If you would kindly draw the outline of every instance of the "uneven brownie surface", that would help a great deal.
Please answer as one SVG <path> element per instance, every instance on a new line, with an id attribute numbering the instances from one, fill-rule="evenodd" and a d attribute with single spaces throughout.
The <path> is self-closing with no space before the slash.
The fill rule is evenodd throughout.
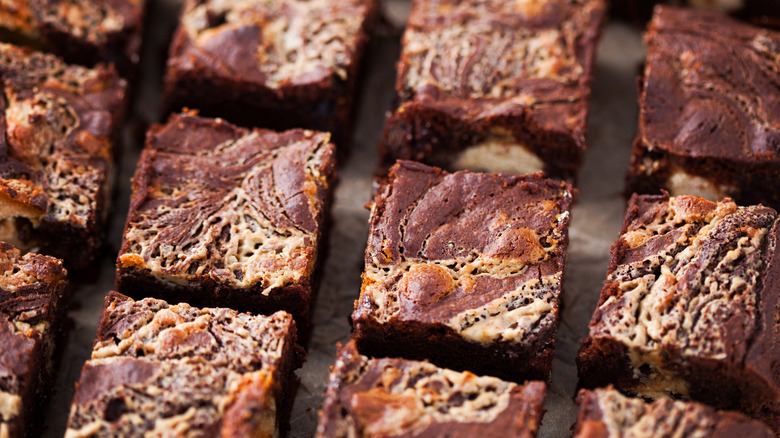
<path id="1" fill-rule="evenodd" d="M 49 367 L 53 346 L 53 333 L 58 304 L 66 286 L 66 271 L 59 260 L 46 256 L 30 253 L 22 255 L 20 250 L 5 242 L 0 242 L 0 342 L 4 346 L 0 352 L 0 436 L 22 436 L 25 429 L 29 427 L 30 414 L 36 405 L 36 393 L 45 393 L 41 385 Z"/>
<path id="2" fill-rule="evenodd" d="M 640 119 L 639 134 L 628 178 L 628 189 L 644 193 L 657 192 L 659 188 L 667 188 L 673 195 L 694 193 L 714 201 L 728 195 L 744 203 L 776 202 L 776 196 L 760 193 L 768 192 L 765 181 L 774 181 L 780 173 L 780 123 L 777 116 L 780 97 L 777 92 L 780 69 L 776 61 L 780 53 L 780 33 L 748 25 L 714 12 L 658 7 L 646 37 L 648 53 L 640 102 Z"/>
<path id="3" fill-rule="evenodd" d="M 697 399 L 721 407 L 738 408 L 756 416 L 763 417 L 776 426 L 780 407 L 777 341 L 775 337 L 780 312 L 775 287 L 778 273 L 775 258 L 778 225 L 776 211 L 761 206 L 739 207 L 729 200 L 714 203 L 695 197 L 644 196 L 631 198 L 622 236 L 613 247 L 609 273 L 578 360 L 581 383 L 588 387 L 613 380 L 623 390 L 654 398 L 663 395 Z"/>
<path id="4" fill-rule="evenodd" d="M 328 195 L 334 172 L 333 149 L 328 134 L 301 130 L 278 133 L 262 130 L 245 130 L 218 120 L 185 115 L 174 115 L 170 122 L 151 131 L 135 177 L 132 203 L 125 230 L 123 245 L 117 262 L 120 278 L 134 270 L 168 285 L 195 288 L 245 290 L 248 295 L 266 296 L 282 288 L 296 286 L 311 292 L 311 278 L 316 259 Z"/>
<path id="5" fill-rule="evenodd" d="M 391 171 L 389 182 L 379 193 L 372 209 L 371 224 L 362 289 L 353 314 L 357 335 L 362 338 L 364 328 L 372 326 L 387 330 L 385 337 L 391 338 L 404 330 L 406 324 L 418 325 L 423 330 L 447 333 L 465 342 L 487 346 L 498 343 L 512 343 L 535 351 L 553 340 L 558 318 L 558 309 L 572 196 L 569 186 L 535 175 L 523 177 L 463 172 L 448 174 L 438 169 L 411 162 L 400 161 Z M 359 346 L 372 343 L 374 339 L 363 339 Z M 428 336 L 419 334 L 421 341 Z"/>
<path id="6" fill-rule="evenodd" d="M 489 164 L 469 156 L 458 156 L 458 151 L 475 149 L 480 157 L 499 155 L 491 171 L 512 171 L 506 161 L 516 161 L 517 173 L 531 173 L 543 169 L 551 154 L 575 163 L 559 163 L 552 167 L 573 174 L 580 148 L 585 148 L 585 123 L 594 50 L 605 5 L 601 0 L 559 0 L 552 2 L 439 1 L 414 2 L 404 37 L 396 89 L 400 105 L 386 127 L 385 144 L 393 158 L 422 159 L 427 162 L 452 168 L 485 169 Z M 423 117 L 429 126 L 416 124 L 414 119 Z M 557 151 L 543 152 L 545 146 Z"/>
<path id="7" fill-rule="evenodd" d="M 486 436 L 514 436 L 533 437 L 538 429 L 543 413 L 545 387 L 542 382 L 530 382 L 522 386 L 490 377 L 481 377 L 468 372 L 458 372 L 437 367 L 429 363 L 398 359 L 371 359 L 357 353 L 353 342 L 341 349 L 329 379 L 316 437 L 356 437 L 447 436 L 451 437 Z"/>
<path id="8" fill-rule="evenodd" d="M 364 22 L 373 2 L 366 0 L 352 0 L 334 3 L 326 0 L 281 2 L 277 0 L 243 0 L 235 2 L 226 2 L 214 0 L 198 1 L 186 1 L 180 29 L 187 39 L 170 61 L 185 69 L 197 65 L 210 66 L 213 75 L 222 76 L 236 75 L 243 81 L 261 84 L 274 89 L 286 86 L 316 83 L 327 80 L 331 75 L 344 81 L 353 62 Z"/>
<path id="9" fill-rule="evenodd" d="M 135 435 L 173 430 L 185 437 L 222 433 L 231 436 L 261 432 L 272 434 L 276 428 L 278 411 L 285 409 L 292 371 L 300 365 L 298 348 L 295 344 L 295 326 L 289 314 L 278 312 L 270 316 L 255 316 L 221 308 L 195 308 L 186 304 L 170 305 L 161 300 L 145 299 L 137 302 L 116 293 L 110 293 L 104 309 L 91 359 L 85 365 L 72 409 L 66 436 L 109 436 L 114 433 Z"/>
<path id="10" fill-rule="evenodd" d="M 0 76 L 3 82 L 2 114 L 0 118 L 3 134 L 0 144 L 0 238 L 25 247 L 42 244 L 44 251 L 66 258 L 66 262 L 76 265 L 88 263 L 99 243 L 100 230 L 110 185 L 115 144 L 113 140 L 121 119 L 125 85 L 113 70 L 102 67 L 91 69 L 67 65 L 54 56 L 12 46 L 0 44 Z M 78 259 L 68 252 L 72 250 L 52 239 L 68 242 L 77 247 Z"/>
<path id="11" fill-rule="evenodd" d="M 673 401 L 664 397 L 650 404 L 639 399 L 626 397 L 617 391 L 611 389 L 582 390 L 577 397 L 580 411 L 574 434 L 575 438 L 642 437 L 686 437 L 695 438 L 747 436 L 769 438 L 775 436 L 765 425 L 735 412 L 719 411 L 705 405 L 693 402 Z"/>

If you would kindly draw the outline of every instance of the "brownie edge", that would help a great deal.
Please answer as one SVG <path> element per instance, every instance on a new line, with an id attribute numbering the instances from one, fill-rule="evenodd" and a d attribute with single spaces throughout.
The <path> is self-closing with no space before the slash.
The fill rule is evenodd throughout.
<path id="1" fill-rule="evenodd" d="M 438 437 L 463 438 L 476 436 L 489 437 L 535 437 L 544 412 L 545 384 L 537 381 L 519 385 L 494 378 L 439 368 L 427 362 L 388 358 L 371 358 L 358 354 L 353 341 L 340 348 L 330 376 L 316 434 L 316 438 L 357 437 Z"/>

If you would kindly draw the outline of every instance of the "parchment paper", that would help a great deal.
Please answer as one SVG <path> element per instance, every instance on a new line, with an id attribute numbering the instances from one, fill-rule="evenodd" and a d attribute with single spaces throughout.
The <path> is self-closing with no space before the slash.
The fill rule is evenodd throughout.
<path id="1" fill-rule="evenodd" d="M 624 203 L 619 193 L 637 123 L 636 82 L 637 67 L 644 57 L 640 31 L 619 23 L 606 25 L 598 53 L 589 124 L 589 143 L 577 186 L 579 190 L 572 216 L 561 324 L 558 332 L 552 382 L 548 395 L 540 437 L 566 437 L 576 417 L 576 407 L 572 400 L 576 383 L 575 357 L 581 340 L 586 334 L 588 321 L 594 309 L 607 267 L 610 246 L 616 238 L 622 222 Z M 357 124 L 350 152 L 339 166 L 340 182 L 336 190 L 328 249 L 321 286 L 314 310 L 314 324 L 307 362 L 298 373 L 301 379 L 291 418 L 291 437 L 307 437 L 313 434 L 330 366 L 335 358 L 336 343 L 348 341 L 350 330 L 348 318 L 359 292 L 363 257 L 368 231 L 365 203 L 369 201 L 384 117 L 391 104 L 400 34 L 409 6 L 406 0 L 388 0 L 383 6 L 389 24 L 381 25 L 368 51 L 369 57 L 357 115 Z M 128 206 L 131 177 L 138 159 L 146 125 L 156 120 L 167 45 L 175 25 L 180 3 L 176 0 L 152 0 L 146 32 L 141 77 L 137 85 L 131 117 L 124 134 L 121 172 L 113 209 L 108 241 L 95 277 L 77 284 L 72 300 L 65 344 L 61 350 L 54 391 L 44 415 L 44 437 L 62 437 L 70 405 L 82 365 L 89 356 L 104 295 L 114 286 L 114 263 Z"/>

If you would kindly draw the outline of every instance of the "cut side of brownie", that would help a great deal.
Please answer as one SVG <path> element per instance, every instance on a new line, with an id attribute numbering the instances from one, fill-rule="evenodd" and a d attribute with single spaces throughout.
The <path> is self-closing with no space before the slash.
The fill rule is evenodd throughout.
<path id="1" fill-rule="evenodd" d="M 778 244 L 780 225 L 776 211 L 762 206 L 738 207 L 729 200 L 715 203 L 691 196 L 635 196 L 630 200 L 621 236 L 613 247 L 607 279 L 577 360 L 581 387 L 592 388 L 613 384 L 621 391 L 650 398 L 665 396 L 701 401 L 720 409 L 739 410 L 770 425 L 776 432 L 780 431 L 780 340 L 777 334 L 780 329 L 780 251 Z"/>
<path id="2" fill-rule="evenodd" d="M 625 194 L 658 194 L 663 188 L 673 195 L 695 195 L 717 202 L 728 195 L 740 205 L 764 204 L 774 207 L 780 206 L 780 193 L 774 188 L 780 176 L 780 66 L 776 61 L 780 55 L 780 33 L 748 25 L 715 12 L 658 7 L 645 37 L 648 53 L 640 95 L 640 112 L 639 129 L 626 178 Z"/>
<path id="3" fill-rule="evenodd" d="M 256 313 L 269 313 L 282 309 L 291 312 L 301 325 L 305 325 L 313 292 L 315 267 L 335 177 L 334 148 L 327 133 L 293 130 L 280 133 L 239 128 L 220 120 L 182 114 L 172 116 L 168 124 L 151 128 L 133 183 L 133 193 L 122 246 L 117 263 L 117 284 L 120 292 L 139 298 L 153 295 L 172 301 L 181 301 L 196 305 L 221 306 Z"/>
<path id="4" fill-rule="evenodd" d="M 378 8 L 376 0 L 316 1 L 244 0 L 229 2 L 214 0 L 187 0 L 170 51 L 165 82 L 165 100 L 168 111 L 179 111 L 184 106 L 198 109 L 203 115 L 223 117 L 236 124 L 276 129 L 305 128 L 331 132 L 338 144 L 342 144 L 351 131 L 351 116 L 359 67 L 368 38 L 368 31 Z"/>
<path id="5" fill-rule="evenodd" d="M 544 412 L 545 386 L 543 382 L 531 382 L 521 385 L 486 376 L 440 368 L 426 362 L 389 358 L 374 359 L 358 354 L 352 341 L 340 349 L 330 376 L 316 434 L 317 438 L 356 437 L 421 437 L 425 436 L 468 437 L 535 437 Z"/>
<path id="6" fill-rule="evenodd" d="M 30 46 L 37 49 L 50 51 L 64 58 L 67 62 L 91 66 L 101 62 L 114 64 L 124 77 L 132 76 L 138 65 L 141 45 L 145 0 L 4 0 L 0 5 L 0 40 Z"/>
<path id="7" fill-rule="evenodd" d="M 0 240 L 8 241 L 23 249 L 38 247 L 41 252 L 62 258 L 68 267 L 82 269 L 90 266 L 100 246 L 112 184 L 117 135 L 122 121 L 126 85 L 113 69 L 100 66 L 93 69 L 67 65 L 57 57 L 6 44 L 0 44 L 0 73 L 4 94 L 0 100 L 0 229 Z"/>
<path id="8" fill-rule="evenodd" d="M 47 391 L 47 385 L 52 372 L 52 358 L 55 345 L 54 339 L 57 331 L 62 308 L 61 301 L 67 290 L 67 273 L 59 259 L 32 253 L 22 254 L 20 250 L 5 242 L 0 242 L 0 346 L 0 433 L 0 437 L 22 437 L 35 431 L 35 412 Z"/>
<path id="9" fill-rule="evenodd" d="M 295 389 L 294 370 L 300 366 L 303 351 L 296 345 L 296 325 L 288 313 L 278 312 L 270 316 L 256 316 L 222 308 L 197 308 L 184 304 L 172 305 L 157 299 L 134 300 L 112 291 L 106 298 L 91 359 L 85 364 L 71 410 L 66 437 L 95 436 L 140 436 L 172 434 L 178 436 L 275 436 L 285 427 Z"/>
<path id="10" fill-rule="evenodd" d="M 718 411 L 708 406 L 694 402 L 673 401 L 664 397 L 651 403 L 636 398 L 630 398 L 611 388 L 605 389 L 581 390 L 577 397 L 577 402 L 580 406 L 579 416 L 574 427 L 574 438 L 667 437 L 710 438 L 760 437 L 771 438 L 776 436 L 766 425 L 736 412 Z"/>
<path id="11" fill-rule="evenodd" d="M 516 176 L 473 173 L 464 170 L 452 174 L 414 162 L 399 161 L 391 170 L 387 183 L 380 189 L 373 203 L 361 293 L 352 316 L 354 335 L 360 352 L 376 356 L 397 356 L 415 359 L 428 359 L 440 366 L 521 381 L 525 379 L 548 380 L 559 316 L 558 310 L 565 262 L 572 189 L 566 183 L 542 178 L 539 174 Z"/>
<path id="12" fill-rule="evenodd" d="M 413 5 L 403 38 L 396 85 L 398 106 L 386 122 L 382 148 L 384 166 L 389 167 L 398 159 L 416 160 L 451 170 L 465 169 L 481 171 L 525 174 L 543 170 L 552 176 L 574 180 L 586 143 L 586 123 L 595 52 L 606 7 L 602 0 L 558 0 L 546 2 L 510 2 L 487 0 L 457 1 L 453 0 L 417 1 Z"/>

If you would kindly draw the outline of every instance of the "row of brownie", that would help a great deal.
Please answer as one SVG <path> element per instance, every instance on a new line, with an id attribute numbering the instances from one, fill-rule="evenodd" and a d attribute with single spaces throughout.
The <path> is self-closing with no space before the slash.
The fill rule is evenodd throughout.
<path id="1" fill-rule="evenodd" d="M 518 176 L 457 172 L 452 174 L 417 163 L 401 161 L 393 167 L 371 206 L 370 230 L 361 293 L 352 315 L 353 341 L 342 349 L 331 376 L 317 434 L 321 436 L 394 436 L 404 431 L 413 435 L 459 431 L 467 435 L 496 424 L 514 424 L 517 433 L 535 433 L 541 417 L 545 381 L 549 381 L 563 278 L 572 190 L 567 184 L 536 175 Z M 731 200 L 715 203 L 691 196 L 646 195 L 631 198 L 621 238 L 615 243 L 605 286 L 578 359 L 581 386 L 588 389 L 612 385 L 624 392 L 649 398 L 677 398 L 699 400 L 721 409 L 740 410 L 778 429 L 780 416 L 780 387 L 777 382 L 778 339 L 774 335 L 780 319 L 775 281 L 778 267 L 775 258 L 780 220 L 774 210 L 764 207 L 737 207 Z M 767 427 L 734 413 L 720 413 L 696 404 L 657 402 L 644 420 L 635 410 L 623 413 L 624 405 L 641 404 L 610 392 L 583 392 L 582 421 L 619 422 L 606 427 L 616 434 L 632 427 L 705 433 L 742 428 L 773 436 Z M 543 380 L 521 388 L 506 381 Z M 677 420 L 669 423 L 662 417 L 673 410 Z M 616 419 L 626 415 L 637 416 L 623 425 Z M 472 373 L 499 377 L 506 380 L 478 378 Z M 356 352 L 370 356 L 408 359 L 370 359 Z M 406 429 L 396 420 L 407 415 Z M 692 411 L 708 413 L 698 420 Z M 427 359 L 435 365 L 417 363 Z"/>
<path id="2" fill-rule="evenodd" d="M 354 342 L 341 349 L 329 386 L 318 432 L 322 436 L 454 433 L 488 433 L 480 423 L 506 424 L 506 410 L 480 411 L 480 405 L 507 407 L 496 395 L 495 380 L 465 389 L 463 374 L 443 386 L 438 377 L 428 382 L 432 366 L 391 359 L 369 359 L 356 353 L 430 360 L 438 365 L 521 381 L 531 378 L 548 379 L 563 261 L 546 255 L 544 250 L 565 252 L 565 223 L 561 239 L 540 238 L 537 228 L 507 231 L 501 227 L 515 217 L 500 206 L 521 206 L 530 217 L 544 217 L 532 225 L 550 224 L 548 216 L 508 194 L 513 183 L 504 181 L 504 192 L 472 173 L 445 174 L 413 163 L 399 163 L 391 171 L 372 206 L 371 228 L 361 295 L 352 314 Z M 759 206 L 739 209 L 729 201 L 715 204 L 693 197 L 664 196 L 632 199 L 622 239 L 615 246 L 608 280 L 578 361 L 582 386 L 595 387 L 612 383 L 624 392 L 650 397 L 694 398 L 724 409 L 740 409 L 777 429 L 780 406 L 773 335 L 779 317 L 772 285 L 776 212 Z M 399 105 L 386 124 L 383 155 L 389 160 L 402 156 L 450 167 L 486 168 L 493 148 L 504 158 L 500 170 L 524 173 L 530 169 L 516 165 L 505 150 L 529 145 L 510 132 L 511 117 L 486 122 L 479 111 L 487 107 L 478 94 L 486 89 L 503 98 L 480 68 L 468 69 L 483 59 L 459 58 L 478 29 L 480 17 L 504 24 L 513 19 L 511 6 L 473 5 L 443 9 L 415 1 L 405 35 L 397 86 Z M 708 125 L 695 110 L 699 102 L 686 81 L 676 93 L 681 105 L 669 105 L 668 71 L 664 63 L 679 56 L 692 67 L 678 73 L 707 78 L 714 46 L 748 40 L 752 47 L 736 46 L 737 57 L 728 61 L 759 70 L 771 70 L 771 57 L 762 60 L 762 52 L 776 53 L 777 34 L 733 21 L 718 14 L 660 8 L 648 34 L 649 52 L 643 93 L 641 129 L 632 164 L 642 160 L 642 148 L 653 151 L 663 140 L 648 145 L 646 127 L 668 133 L 681 124 L 686 135 L 674 137 L 694 159 L 703 156 L 709 170 L 656 157 L 641 177 L 633 164 L 627 179 L 629 194 L 639 180 L 651 194 L 666 186 L 676 194 L 692 192 L 719 199 L 726 195 L 776 204 L 771 183 L 758 193 L 750 184 L 773 179 L 771 143 L 755 145 L 763 162 L 737 170 L 737 176 L 712 168 L 712 158 L 693 149 L 706 130 L 715 140 L 728 130 Z M 577 434 L 626 433 L 631 427 L 653 433 L 718 434 L 726 436 L 737 431 L 773 436 L 766 427 L 737 414 L 715 412 L 698 404 L 655 402 L 647 419 L 635 418 L 642 402 L 601 391 L 582 394 L 584 402 Z M 552 174 L 572 179 L 579 159 L 563 160 L 560 153 L 551 160 L 534 160 Z M 702 144 L 741 164 L 756 157 L 739 155 L 741 144 L 756 144 L 752 139 L 727 145 Z M 770 74 L 751 85 L 754 97 L 771 101 L 777 97 Z M 516 433 L 534 433 L 541 414 L 517 413 Z M 526 395 L 529 409 L 541 402 L 538 387 Z M 463 165 L 470 149 L 481 163 Z M 452 40 L 442 41 L 440 25 L 452 31 Z M 554 170 L 550 162 L 569 165 L 569 173 Z M 769 285 L 757 279 L 766 267 Z M 500 49 L 484 57 L 506 55 Z M 510 14 L 510 18 L 496 16 L 496 10 Z M 712 69 L 735 70 L 730 64 Z M 501 26 L 492 39 L 501 40 Z M 561 202 L 548 196 L 549 206 Z M 412 415 L 400 426 L 399 417 Z"/>

